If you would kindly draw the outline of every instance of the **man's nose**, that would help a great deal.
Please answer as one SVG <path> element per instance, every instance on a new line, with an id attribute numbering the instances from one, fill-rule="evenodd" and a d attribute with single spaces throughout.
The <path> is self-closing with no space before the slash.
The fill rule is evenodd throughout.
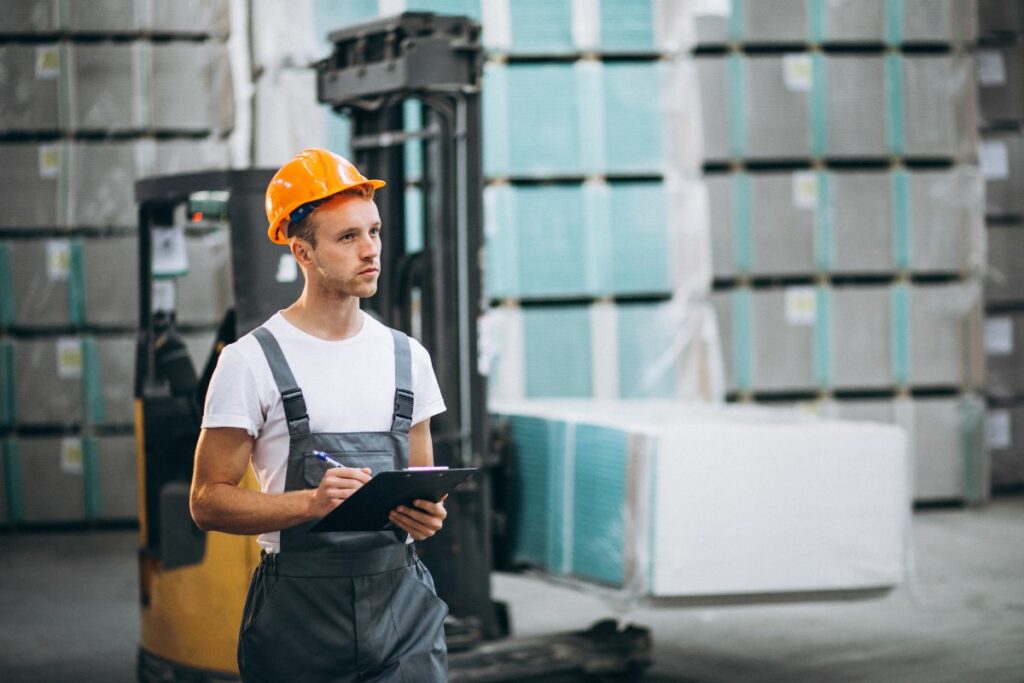
<path id="1" fill-rule="evenodd" d="M 374 259 L 379 255 L 380 249 L 380 245 L 378 241 L 371 236 L 366 236 L 361 241 L 360 257 L 364 259 Z"/>

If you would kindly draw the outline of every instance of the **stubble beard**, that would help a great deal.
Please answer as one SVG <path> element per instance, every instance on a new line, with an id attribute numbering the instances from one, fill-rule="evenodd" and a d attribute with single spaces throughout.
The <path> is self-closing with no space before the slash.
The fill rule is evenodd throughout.
<path id="1" fill-rule="evenodd" d="M 365 298 L 369 297 L 376 293 L 377 287 L 376 279 L 370 283 L 359 282 L 357 278 L 344 278 L 329 272 L 321 267 L 317 268 L 319 274 L 317 290 L 321 297 L 328 300 L 343 300 L 348 297 Z"/>

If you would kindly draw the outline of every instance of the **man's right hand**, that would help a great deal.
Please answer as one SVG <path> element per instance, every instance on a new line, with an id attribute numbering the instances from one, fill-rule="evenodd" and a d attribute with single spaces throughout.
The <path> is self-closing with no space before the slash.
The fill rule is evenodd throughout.
<path id="1" fill-rule="evenodd" d="M 358 468 L 336 467 L 326 471 L 317 488 L 313 490 L 312 512 L 316 518 L 321 518 L 326 515 L 354 493 L 371 479 L 371 470 L 367 468 Z"/>

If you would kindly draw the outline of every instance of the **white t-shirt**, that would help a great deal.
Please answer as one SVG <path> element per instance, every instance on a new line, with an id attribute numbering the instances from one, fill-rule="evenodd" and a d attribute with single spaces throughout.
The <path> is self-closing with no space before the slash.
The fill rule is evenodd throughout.
<path id="1" fill-rule="evenodd" d="M 279 311 L 264 324 L 276 338 L 304 396 L 312 432 L 364 432 L 389 431 L 392 425 L 395 388 L 394 340 L 389 329 L 362 311 L 363 324 L 358 333 L 344 340 L 328 341 L 309 335 L 288 322 Z M 289 438 L 281 396 L 259 342 L 251 333 L 222 350 L 207 393 L 202 428 L 229 427 L 242 428 L 255 438 L 252 461 L 256 478 L 264 493 L 284 492 L 289 448 Z M 446 410 L 428 353 L 418 341 L 410 337 L 411 369 L 414 406 L 412 421 L 414 425 Z M 261 534 L 257 542 L 269 552 L 277 552 L 279 543 L 279 532 Z"/>

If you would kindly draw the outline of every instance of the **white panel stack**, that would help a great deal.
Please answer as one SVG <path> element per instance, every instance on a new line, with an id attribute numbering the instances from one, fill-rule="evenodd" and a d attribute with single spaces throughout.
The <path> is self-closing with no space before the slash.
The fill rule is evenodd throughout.
<path id="1" fill-rule="evenodd" d="M 627 599 L 679 599 L 715 596 L 766 596 L 774 593 L 857 592 L 892 588 L 905 576 L 910 501 L 905 436 L 899 428 L 810 418 L 794 412 L 734 406 L 703 407 L 674 403 L 527 402 L 493 404 L 494 413 L 508 420 L 516 467 L 515 559 L 593 589 L 595 585 Z"/>
<path id="2" fill-rule="evenodd" d="M 228 168 L 231 160 L 225 136 L 234 126 L 233 86 L 226 44 L 229 27 L 229 0 L 18 0 L 5 3 L 0 39 L 0 214 L 0 437 L 6 446 L 0 500 L 5 514 L 0 522 L 57 524 L 133 519 L 136 514 L 134 456 L 132 437 L 136 331 L 139 315 L 136 180 L 146 176 Z M 231 299 L 226 243 L 199 239 L 191 259 L 194 266 L 182 279 L 183 316 L 195 335 L 211 335 Z"/>
<path id="3" fill-rule="evenodd" d="M 993 486 L 1007 490 L 1024 488 L 1024 440 L 1021 417 L 1024 400 L 1024 377 L 1021 373 L 1021 345 L 1024 341 L 1024 227 L 1024 5 L 1015 0 L 983 0 L 979 5 L 979 39 L 976 51 L 976 74 L 982 141 L 979 151 L 979 163 L 985 179 L 988 250 L 986 297 L 987 312 L 985 342 L 987 356 L 989 409 L 987 436 L 991 451 Z"/>

